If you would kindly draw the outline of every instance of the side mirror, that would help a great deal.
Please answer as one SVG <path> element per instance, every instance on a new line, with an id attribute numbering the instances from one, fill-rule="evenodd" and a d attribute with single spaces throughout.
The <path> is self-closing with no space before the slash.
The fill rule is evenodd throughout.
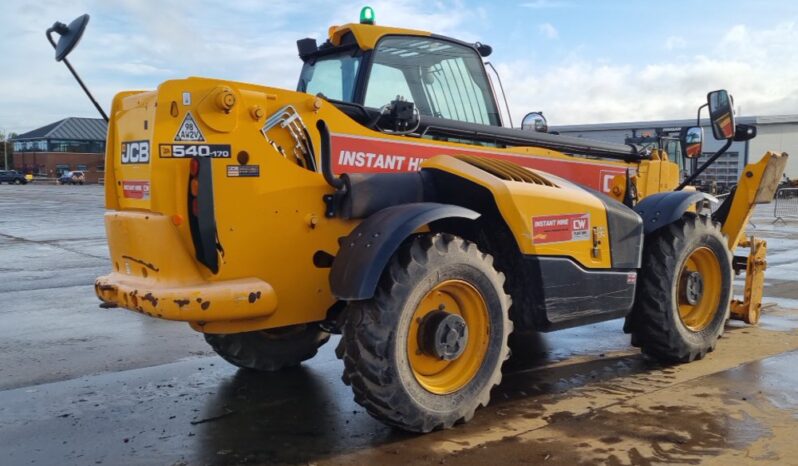
<path id="1" fill-rule="evenodd" d="M 87 25 L 90 17 L 87 13 L 73 20 L 68 26 L 59 22 L 54 23 L 52 27 L 47 30 L 47 35 L 48 39 L 55 48 L 55 60 L 60 62 L 70 53 L 79 42 Z M 56 45 L 51 36 L 52 32 L 55 32 L 61 36 Z"/>
<path id="2" fill-rule="evenodd" d="M 481 57 L 487 57 L 491 55 L 492 51 L 492 47 L 486 44 L 483 44 L 477 41 L 474 45 Z"/>
<path id="3" fill-rule="evenodd" d="M 523 130 L 528 130 L 545 133 L 548 132 L 548 128 L 547 121 L 542 112 L 530 112 L 523 118 L 521 128 Z"/>
<path id="4" fill-rule="evenodd" d="M 718 140 L 726 140 L 734 138 L 736 129 L 732 99 L 726 90 L 718 90 L 708 93 L 707 99 L 714 138 Z"/>
<path id="5" fill-rule="evenodd" d="M 703 142 L 703 128 L 699 127 L 689 127 L 681 129 L 680 138 L 681 146 L 683 155 L 688 158 L 697 158 L 702 154 Z"/>

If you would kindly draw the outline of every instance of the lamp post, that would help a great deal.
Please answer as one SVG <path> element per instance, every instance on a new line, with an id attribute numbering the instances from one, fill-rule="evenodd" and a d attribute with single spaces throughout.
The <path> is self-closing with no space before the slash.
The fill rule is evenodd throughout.
<path id="1" fill-rule="evenodd" d="M 8 170 L 8 134 L 6 130 L 4 128 L 3 133 L 3 141 L 4 163 L 4 170 Z"/>

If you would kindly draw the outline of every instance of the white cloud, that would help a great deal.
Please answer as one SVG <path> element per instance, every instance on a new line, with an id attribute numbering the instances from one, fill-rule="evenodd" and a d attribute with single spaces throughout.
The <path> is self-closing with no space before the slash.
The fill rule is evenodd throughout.
<path id="1" fill-rule="evenodd" d="M 666 50 L 671 50 L 680 49 L 686 47 L 687 41 L 683 37 L 679 36 L 669 36 L 666 40 L 664 46 Z"/>
<path id="2" fill-rule="evenodd" d="M 551 40 L 559 38 L 559 33 L 557 29 L 553 25 L 549 23 L 543 23 L 538 25 L 538 32 L 544 37 Z"/>
<path id="3" fill-rule="evenodd" d="M 552 125 L 601 122 L 688 118 L 695 114 L 696 108 L 704 102 L 707 91 L 724 88 L 734 94 L 736 104 L 744 109 L 746 115 L 763 114 L 798 113 L 798 46 L 798 28 L 795 23 L 789 21 L 764 30 L 751 30 L 743 26 L 733 26 L 714 47 L 706 50 L 704 55 L 685 55 L 666 61 L 659 60 L 654 53 L 643 65 L 607 62 L 599 59 L 569 57 L 550 65 L 524 60 L 497 64 L 507 90 L 514 121 L 518 121 L 527 111 L 543 109 Z"/>
<path id="4" fill-rule="evenodd" d="M 0 18 L 0 35 L 8 45 L 0 56 L 0 85 L 4 91 L 0 111 L 0 130 L 22 132 L 67 116 L 95 116 L 94 109 L 62 65 L 53 62 L 53 52 L 42 33 L 56 19 L 66 21 L 87 10 L 93 15 L 84 39 L 70 58 L 101 103 L 108 103 L 119 90 L 155 88 L 163 80 L 188 76 L 205 76 L 252 82 L 293 89 L 301 66 L 294 41 L 305 36 L 324 40 L 328 25 L 356 21 L 363 0 L 347 0 L 334 4 L 320 0 L 292 1 L 231 0 L 222 4 L 213 0 L 195 0 L 190 3 L 161 0 L 41 0 L 31 4 L 13 0 Z M 699 55 L 684 46 L 677 35 L 663 41 L 673 52 L 666 61 L 655 53 L 647 57 L 612 62 L 599 57 L 586 57 L 578 47 L 559 51 L 554 62 L 542 63 L 535 60 L 500 61 L 500 54 L 491 58 L 500 71 L 516 122 L 527 110 L 543 110 L 552 124 L 690 117 L 710 89 L 728 88 L 748 114 L 798 113 L 798 29 L 792 20 L 766 29 L 735 25 Z M 500 42 L 504 31 L 479 32 L 491 20 L 485 8 L 474 8 L 460 0 L 379 0 L 372 2 L 378 23 L 425 30 L 471 41 Z M 568 1 L 536 0 L 522 5 L 535 9 L 568 7 Z M 537 31 L 550 39 L 559 36 L 556 27 L 544 22 Z"/>
<path id="5" fill-rule="evenodd" d="M 23 132 L 67 116 L 96 116 L 96 112 L 62 64 L 53 61 L 53 51 L 44 38 L 44 31 L 55 20 L 68 22 L 80 13 L 89 12 L 92 17 L 82 41 L 69 58 L 100 103 L 107 109 L 115 92 L 128 89 L 153 89 L 163 80 L 191 76 L 204 76 L 251 82 L 291 89 L 295 87 L 301 66 L 296 50 L 296 40 L 305 36 L 325 40 L 329 25 L 358 21 L 362 0 L 349 0 L 333 3 L 323 0 L 228 0 L 194 0 L 188 3 L 174 0 L 41 0 L 34 3 L 12 0 L 0 17 L 0 35 L 9 46 L 0 55 L 0 85 L 4 90 L 0 112 L 0 131 Z M 487 15 L 485 8 L 473 8 L 458 0 L 378 0 L 373 2 L 377 23 L 431 31 L 473 41 L 479 38 L 466 26 L 483 22 Z"/>

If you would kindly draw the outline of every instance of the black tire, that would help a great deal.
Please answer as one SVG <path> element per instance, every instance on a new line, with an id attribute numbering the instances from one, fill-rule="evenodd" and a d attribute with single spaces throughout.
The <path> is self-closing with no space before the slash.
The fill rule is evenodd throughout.
<path id="1" fill-rule="evenodd" d="M 230 334 L 205 334 L 205 339 L 217 354 L 230 363 L 241 368 L 259 371 L 271 372 L 297 366 L 302 362 L 311 358 L 316 355 L 318 348 L 328 341 L 330 337 L 329 333 L 323 331 L 313 324 L 299 325 L 278 329 Z"/>
<path id="2" fill-rule="evenodd" d="M 23 183 L 19 180 L 19 179 L 15 179 L 14 182 L 14 184 L 19 185 Z"/>
<path id="3" fill-rule="evenodd" d="M 718 225 L 708 217 L 687 213 L 679 220 L 668 226 L 654 232 L 645 238 L 642 267 L 639 274 L 634 308 L 625 320 L 624 331 L 631 334 L 632 345 L 640 347 L 643 353 L 665 363 L 683 363 L 703 358 L 707 353 L 713 351 L 729 317 L 729 308 L 732 289 L 731 255 L 727 247 L 727 242 Z M 679 286 L 685 264 L 700 249 L 717 258 L 718 289 L 704 289 L 700 299 L 718 297 L 717 305 L 710 303 L 700 325 L 691 328 L 680 314 L 679 305 L 687 303 L 682 295 L 684 285 Z"/>
<path id="4" fill-rule="evenodd" d="M 394 256 L 382 276 L 373 299 L 349 303 L 346 311 L 342 339 L 335 353 L 344 361 L 343 381 L 352 387 L 355 401 L 362 406 L 374 417 L 390 425 L 412 432 L 427 432 L 470 420 L 477 408 L 488 404 L 491 389 L 502 381 L 501 366 L 509 356 L 508 337 L 513 328 L 508 316 L 510 298 L 504 290 L 505 276 L 493 267 L 493 257 L 480 251 L 475 244 L 448 234 L 431 234 L 418 236 L 405 243 Z M 424 388 L 414 374 L 408 351 L 410 326 L 421 321 L 412 318 L 422 300 L 438 285 L 454 281 L 466 283 L 479 293 L 489 327 L 480 361 L 475 361 L 474 375 L 452 393 L 438 394 Z M 469 343 L 473 331 L 469 329 Z"/>

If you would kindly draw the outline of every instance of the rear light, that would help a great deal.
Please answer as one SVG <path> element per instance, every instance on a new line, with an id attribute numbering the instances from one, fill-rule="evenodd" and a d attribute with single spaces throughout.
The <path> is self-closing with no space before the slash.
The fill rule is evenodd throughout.
<path id="1" fill-rule="evenodd" d="M 195 157 L 190 159 L 189 174 L 189 190 L 188 197 L 190 213 L 193 217 L 199 217 L 199 202 L 198 198 L 199 192 L 199 180 L 200 164 L 198 158 Z"/>
<path id="2" fill-rule="evenodd" d="M 219 266 L 218 254 L 223 251 L 218 241 L 214 212 L 212 172 L 211 158 L 207 157 L 192 157 L 189 162 L 189 173 L 187 198 L 188 222 L 198 261 L 208 267 L 211 272 L 217 273 Z"/>

